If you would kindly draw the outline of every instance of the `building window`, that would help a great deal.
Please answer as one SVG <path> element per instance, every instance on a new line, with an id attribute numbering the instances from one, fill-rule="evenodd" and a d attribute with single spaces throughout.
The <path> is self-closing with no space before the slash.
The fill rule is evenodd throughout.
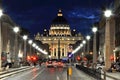
<path id="1" fill-rule="evenodd" d="M 62 53 L 62 56 L 64 56 L 64 53 Z"/>
<path id="2" fill-rule="evenodd" d="M 62 56 L 64 56 L 64 49 L 62 49 Z"/>
<path id="3" fill-rule="evenodd" d="M 54 50 L 54 56 L 56 56 L 56 47 Z"/>

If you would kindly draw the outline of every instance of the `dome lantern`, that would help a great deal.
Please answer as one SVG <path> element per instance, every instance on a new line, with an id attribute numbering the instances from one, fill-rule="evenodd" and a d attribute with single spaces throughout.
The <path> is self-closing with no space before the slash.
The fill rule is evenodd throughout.
<path id="1" fill-rule="evenodd" d="M 63 16 L 61 9 L 59 9 L 58 16 Z"/>

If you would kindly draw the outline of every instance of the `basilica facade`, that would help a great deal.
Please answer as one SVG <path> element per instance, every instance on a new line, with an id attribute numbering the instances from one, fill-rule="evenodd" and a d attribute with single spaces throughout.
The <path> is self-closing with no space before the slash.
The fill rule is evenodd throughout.
<path id="1" fill-rule="evenodd" d="M 49 46 L 50 54 L 48 55 L 50 55 L 52 59 L 59 59 L 66 58 L 68 54 L 68 53 L 73 51 L 73 46 L 69 44 L 74 44 L 78 41 L 80 41 L 84 38 L 83 37 L 80 33 L 76 33 L 76 30 L 75 29 L 71 30 L 70 27 L 70 26 L 67 20 L 64 18 L 61 10 L 59 10 L 56 18 L 52 21 L 51 26 L 49 30 L 44 29 L 44 33 L 42 34 L 41 34 L 38 32 L 35 36 L 35 40 L 41 41 L 43 44 L 48 44 Z"/>

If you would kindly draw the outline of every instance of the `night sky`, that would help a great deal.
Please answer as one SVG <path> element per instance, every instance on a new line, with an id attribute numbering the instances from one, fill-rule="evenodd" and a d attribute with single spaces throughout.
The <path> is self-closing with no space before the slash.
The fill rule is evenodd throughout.
<path id="1" fill-rule="evenodd" d="M 38 32 L 42 33 L 45 28 L 48 29 L 49 29 L 52 21 L 57 15 L 59 9 L 62 9 L 63 15 L 68 21 L 70 25 L 71 29 L 76 29 L 78 33 L 79 32 L 80 32 L 84 35 L 88 35 L 87 34 L 91 33 L 91 28 L 93 25 L 93 23 L 98 22 L 100 18 L 100 16 L 102 12 L 101 8 L 105 6 L 108 8 L 112 7 L 111 6 L 109 3 L 113 2 L 115 0 L 3 0 L 3 7 L 4 13 L 9 15 L 15 23 L 21 27 L 28 29 L 32 34 L 33 35 L 37 33 Z"/>

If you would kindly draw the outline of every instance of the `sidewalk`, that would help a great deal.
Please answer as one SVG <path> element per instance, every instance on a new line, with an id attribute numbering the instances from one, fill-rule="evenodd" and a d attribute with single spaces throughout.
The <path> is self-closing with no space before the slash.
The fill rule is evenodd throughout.
<path id="1" fill-rule="evenodd" d="M 120 72 L 105 72 L 106 73 L 106 80 L 120 80 Z M 104 73 L 102 70 L 101 73 L 102 74 L 101 76 L 104 80 Z"/>
<path id="2" fill-rule="evenodd" d="M 9 68 L 8 70 L 0 71 L 0 75 L 2 74 L 6 74 L 5 73 L 17 70 L 22 69 L 29 67 L 30 66 L 21 66 L 23 67 L 15 68 Z"/>
<path id="3" fill-rule="evenodd" d="M 106 80 L 120 80 L 120 72 L 105 72 L 106 74 Z M 104 73 L 101 69 L 101 73 L 102 75 L 101 76 L 103 80 L 104 78 Z"/>
<path id="4" fill-rule="evenodd" d="M 23 67 L 15 68 L 11 68 L 7 70 L 3 71 L 0 72 L 0 80 L 5 78 L 6 77 L 10 76 L 17 73 L 24 72 L 24 71 L 34 68 L 31 66 L 21 66 Z"/>
<path id="5" fill-rule="evenodd" d="M 111 72 L 106 72 L 106 76 L 111 78 L 115 80 L 120 80 L 120 72 L 113 72 L 109 73 Z"/>

